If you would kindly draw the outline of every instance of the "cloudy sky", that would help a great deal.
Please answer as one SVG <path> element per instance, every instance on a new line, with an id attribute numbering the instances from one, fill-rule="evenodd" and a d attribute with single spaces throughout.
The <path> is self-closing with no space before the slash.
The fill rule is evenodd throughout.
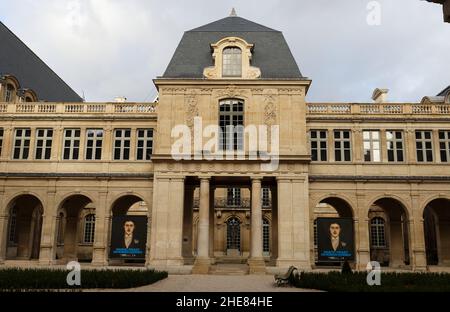
<path id="1" fill-rule="evenodd" d="M 443 22 L 442 6 L 419 0 L 379 0 L 380 20 L 376 6 L 368 6 L 371 0 L 241 0 L 222 1 L 200 0 L 181 1 L 115 0 L 0 0 L 0 20 L 18 36 L 77 92 L 89 101 L 109 101 L 118 96 L 125 96 L 131 101 L 152 101 L 156 95 L 152 79 L 163 74 L 184 31 L 200 26 L 229 15 L 231 8 L 235 7 L 239 16 L 279 30 L 283 31 L 303 74 L 314 81 L 307 99 L 312 102 L 328 101 L 339 102 L 369 102 L 374 87 L 390 88 L 389 100 L 394 101 L 419 101 L 425 95 L 435 95 L 450 83 L 450 24 Z"/>

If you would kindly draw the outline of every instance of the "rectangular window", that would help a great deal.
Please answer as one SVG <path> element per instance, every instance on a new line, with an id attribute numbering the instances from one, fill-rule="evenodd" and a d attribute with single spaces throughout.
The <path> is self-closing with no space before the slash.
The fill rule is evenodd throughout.
<path id="1" fill-rule="evenodd" d="M 86 154 L 85 156 L 86 160 L 101 160 L 102 158 L 102 153 L 103 141 L 104 133 L 103 129 L 88 129 L 86 135 Z"/>
<path id="2" fill-rule="evenodd" d="M 241 189 L 239 188 L 228 188 L 227 195 L 227 205 L 230 206 L 240 206 L 241 204 Z"/>
<path id="3" fill-rule="evenodd" d="M 417 131 L 415 132 L 416 138 L 416 145 L 417 161 L 420 162 L 433 162 L 433 152 L 432 135 L 432 131 Z"/>
<path id="4" fill-rule="evenodd" d="M 390 162 L 403 162 L 404 160 L 404 153 L 403 132 L 401 131 L 395 131 L 388 130 L 386 133 L 387 155 L 389 163 Z"/>
<path id="5" fill-rule="evenodd" d="M 136 159 L 139 160 L 151 160 L 152 153 L 153 147 L 153 129 L 140 129 L 138 130 L 137 131 L 137 144 Z"/>
<path id="6" fill-rule="evenodd" d="M 342 161 L 351 161 L 351 134 L 350 130 L 335 130 L 334 133 L 335 155 L 335 161 L 339 162 Z"/>
<path id="7" fill-rule="evenodd" d="M 312 161 L 327 161 L 327 138 L 328 140 L 327 131 L 325 130 L 310 130 L 311 149 Z"/>
<path id="8" fill-rule="evenodd" d="M 79 158 L 80 146 L 80 138 L 81 130 L 79 129 L 65 129 L 64 132 L 63 160 L 78 160 Z"/>
<path id="9" fill-rule="evenodd" d="M 14 144 L 13 159 L 18 160 L 24 160 L 28 159 L 29 155 L 30 147 L 31 131 L 32 130 L 28 128 L 25 128 L 21 129 L 15 129 Z"/>
<path id="10" fill-rule="evenodd" d="M 363 134 L 364 156 L 364 161 L 369 162 L 379 162 L 381 161 L 380 152 L 380 135 L 379 131 L 375 131 L 368 130 L 364 131 L 363 130 Z"/>
<path id="11" fill-rule="evenodd" d="M 450 160 L 450 133 L 449 129 L 444 131 L 439 131 L 439 138 L 440 152 L 441 162 L 449 162 Z"/>
<path id="12" fill-rule="evenodd" d="M 114 160 L 129 160 L 130 158 L 131 133 L 131 129 L 116 129 L 114 132 Z"/>
<path id="13" fill-rule="evenodd" d="M 270 188 L 262 188 L 262 206 L 265 207 L 270 207 L 271 204 L 270 199 Z"/>
<path id="14" fill-rule="evenodd" d="M 50 160 L 51 156 L 52 145 L 53 137 L 53 129 L 37 129 L 36 132 L 36 138 L 35 159 L 38 160 Z"/>
<path id="15" fill-rule="evenodd" d="M 3 140 L 4 132 L 3 128 L 0 128 L 0 157 L 2 154 Z"/>

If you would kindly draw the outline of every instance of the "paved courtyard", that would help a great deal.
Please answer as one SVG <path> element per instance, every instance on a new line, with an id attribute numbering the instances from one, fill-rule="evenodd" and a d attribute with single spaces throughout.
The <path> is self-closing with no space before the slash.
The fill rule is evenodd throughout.
<path id="1" fill-rule="evenodd" d="M 128 290 L 121 290 L 123 291 L 146 292 L 300 292 L 311 291 L 307 290 L 289 287 L 277 287 L 274 281 L 274 277 L 271 275 L 247 275 L 239 276 L 217 275 L 171 275 L 166 279 L 158 282 L 154 284 Z"/>

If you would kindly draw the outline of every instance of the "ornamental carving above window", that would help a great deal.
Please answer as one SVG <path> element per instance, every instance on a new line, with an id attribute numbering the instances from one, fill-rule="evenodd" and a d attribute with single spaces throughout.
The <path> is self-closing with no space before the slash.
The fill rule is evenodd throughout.
<path id="1" fill-rule="evenodd" d="M 214 62 L 214 66 L 205 68 L 203 74 L 205 78 L 210 79 L 256 79 L 261 77 L 261 70 L 257 67 L 251 66 L 252 53 L 254 45 L 246 42 L 245 40 L 238 37 L 228 37 L 222 39 L 216 43 L 211 45 L 212 53 L 212 57 Z"/>

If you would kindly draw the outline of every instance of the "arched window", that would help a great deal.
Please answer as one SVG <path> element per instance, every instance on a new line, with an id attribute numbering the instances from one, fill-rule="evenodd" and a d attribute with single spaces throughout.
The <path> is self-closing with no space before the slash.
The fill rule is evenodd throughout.
<path id="1" fill-rule="evenodd" d="M 14 207 L 11 209 L 9 223 L 8 239 L 8 243 L 11 245 L 15 245 L 17 242 L 17 234 L 16 236 L 17 230 L 17 209 L 18 208 Z"/>
<path id="2" fill-rule="evenodd" d="M 244 105 L 243 101 L 234 99 L 227 100 L 220 101 L 219 123 L 221 134 L 219 140 L 219 149 L 223 151 L 224 150 L 243 150 L 244 142 L 243 143 L 244 133 Z"/>
<path id="3" fill-rule="evenodd" d="M 90 215 L 86 215 L 84 221 L 84 238 L 83 242 L 87 244 L 91 244 L 94 243 L 95 225 L 95 215 L 93 214 L 88 214 Z"/>
<path id="4" fill-rule="evenodd" d="M 5 102 L 13 102 L 15 97 L 15 87 L 11 84 L 7 84 L 6 89 L 5 98 Z"/>
<path id="5" fill-rule="evenodd" d="M 268 220 L 267 219 L 263 219 L 263 253 L 266 255 L 270 254 L 270 224 Z"/>
<path id="6" fill-rule="evenodd" d="M 240 231 L 240 221 L 236 218 L 230 218 L 227 223 L 227 250 L 233 249 L 234 250 L 240 250 L 241 247 L 240 242 L 241 244 Z"/>
<path id="7" fill-rule="evenodd" d="M 242 52 L 240 48 L 234 47 L 228 47 L 223 50 L 223 61 L 222 65 L 223 67 L 222 76 L 225 77 L 241 77 L 242 75 Z"/>
<path id="8" fill-rule="evenodd" d="M 371 243 L 372 247 L 379 248 L 386 247 L 385 230 L 385 222 L 383 218 L 380 217 L 376 217 L 371 219 L 370 224 L 370 231 Z"/>

